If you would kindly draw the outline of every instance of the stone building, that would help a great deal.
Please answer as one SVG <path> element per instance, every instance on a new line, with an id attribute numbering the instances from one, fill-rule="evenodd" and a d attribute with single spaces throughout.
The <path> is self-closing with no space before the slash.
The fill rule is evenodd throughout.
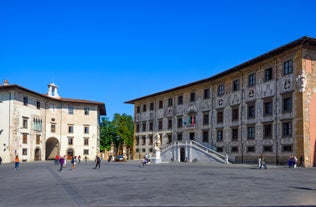
<path id="1" fill-rule="evenodd" d="M 266 53 L 218 74 L 208 78 L 125 102 L 134 105 L 135 129 L 135 139 L 134 158 L 143 157 L 145 153 L 153 154 L 153 136 L 157 133 L 161 134 L 162 153 L 168 146 L 190 141 L 202 145 L 219 153 L 228 155 L 230 161 L 237 162 L 256 162 L 261 154 L 269 163 L 285 164 L 289 156 L 295 156 L 307 167 L 316 166 L 316 155 L 315 151 L 316 131 L 316 39 L 308 37 L 304 37 Z M 183 153 L 184 157 L 190 155 L 187 148 L 183 147 L 174 153 Z M 175 160 L 185 161 L 183 157 Z M 200 159 L 192 157 L 188 160 Z"/>
<path id="2" fill-rule="evenodd" d="M 100 102 L 62 98 L 58 94 L 57 87 L 54 83 L 48 84 L 48 94 L 41 94 L 15 84 L 11 85 L 6 80 L 3 85 L 0 85 L 0 113 L 1 117 L 0 128 L 0 155 L 4 162 L 13 162 L 15 155 L 19 155 L 21 161 L 32 161 L 54 159 L 57 154 L 69 156 L 68 158 L 73 155 L 81 155 L 82 158 L 94 159 L 95 155 L 99 153 L 99 118 L 106 115 L 105 104 Z"/>

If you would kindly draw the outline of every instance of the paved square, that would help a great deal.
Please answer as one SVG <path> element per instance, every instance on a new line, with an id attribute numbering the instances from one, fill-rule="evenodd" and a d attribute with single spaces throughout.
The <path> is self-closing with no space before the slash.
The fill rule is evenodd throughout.
<path id="1" fill-rule="evenodd" d="M 295 206 L 302 205 L 309 206 L 316 205 L 316 168 L 301 168 L 291 169 L 284 167 L 268 166 L 267 170 L 259 169 L 254 165 L 232 165 L 192 163 L 150 164 L 143 168 L 138 161 L 129 161 L 124 163 L 110 163 L 103 162 L 100 169 L 93 169 L 95 163 L 91 162 L 77 164 L 76 170 L 71 170 L 69 165 L 63 172 L 58 171 L 59 167 L 50 162 L 22 163 L 20 171 L 16 172 L 13 164 L 0 164 L 0 206 L 18 206 L 31 207 L 43 206 L 47 207 L 54 206 L 68 207 L 121 206 Z"/>

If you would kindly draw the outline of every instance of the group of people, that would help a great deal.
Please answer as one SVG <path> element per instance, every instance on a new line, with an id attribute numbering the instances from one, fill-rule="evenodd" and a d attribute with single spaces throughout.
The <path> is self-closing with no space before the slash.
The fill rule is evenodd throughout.
<path id="1" fill-rule="evenodd" d="M 59 163 L 60 167 L 60 171 L 62 171 L 65 166 L 66 168 L 67 160 L 66 155 L 62 156 L 58 155 L 56 155 L 55 160 L 55 164 L 58 165 Z M 77 162 L 81 163 L 81 156 L 79 155 L 77 159 L 77 156 L 72 156 L 71 159 L 71 170 L 74 170 L 76 167 Z"/>
<path id="2" fill-rule="evenodd" d="M 296 168 L 297 166 L 297 164 L 298 160 L 296 156 L 290 156 L 288 159 L 288 167 L 291 168 Z"/>

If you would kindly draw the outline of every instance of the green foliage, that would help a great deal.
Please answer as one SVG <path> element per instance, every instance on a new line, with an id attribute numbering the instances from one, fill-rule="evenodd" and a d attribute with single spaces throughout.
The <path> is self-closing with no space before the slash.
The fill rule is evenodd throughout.
<path id="1" fill-rule="evenodd" d="M 112 121 L 109 121 L 107 118 L 103 120 L 100 127 L 101 127 L 100 132 L 100 150 L 103 151 L 104 149 L 109 150 L 111 146 L 111 142 L 115 144 L 116 149 L 120 149 L 123 143 L 125 143 L 127 148 L 131 148 L 133 145 L 133 139 L 134 127 L 133 120 L 132 116 L 126 115 L 125 113 L 121 115 L 117 113 L 114 116 Z"/>

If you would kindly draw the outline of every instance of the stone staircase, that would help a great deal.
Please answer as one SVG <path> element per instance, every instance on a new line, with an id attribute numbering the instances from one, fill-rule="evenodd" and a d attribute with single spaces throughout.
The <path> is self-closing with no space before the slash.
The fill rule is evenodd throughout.
<path id="1" fill-rule="evenodd" d="M 166 145 L 163 146 L 161 150 L 161 160 L 164 162 L 176 161 L 181 162 L 216 162 L 225 164 L 229 164 L 228 157 L 227 155 L 224 155 L 209 147 L 203 145 L 195 141 L 191 140 L 189 141 L 179 141 Z"/>

